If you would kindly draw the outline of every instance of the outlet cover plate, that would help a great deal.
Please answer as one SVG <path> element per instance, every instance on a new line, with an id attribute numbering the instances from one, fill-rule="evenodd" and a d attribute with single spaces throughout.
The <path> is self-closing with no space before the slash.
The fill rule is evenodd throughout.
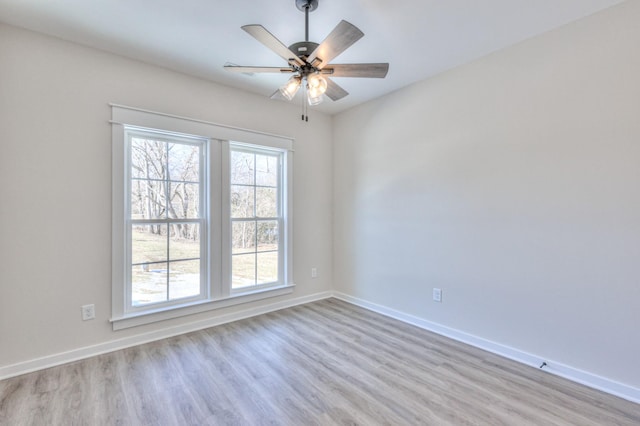
<path id="1" fill-rule="evenodd" d="M 92 319 L 96 318 L 95 317 L 95 305 L 93 304 L 87 304 L 89 305 L 84 305 L 81 307 L 82 313 L 82 320 L 84 321 Z"/>

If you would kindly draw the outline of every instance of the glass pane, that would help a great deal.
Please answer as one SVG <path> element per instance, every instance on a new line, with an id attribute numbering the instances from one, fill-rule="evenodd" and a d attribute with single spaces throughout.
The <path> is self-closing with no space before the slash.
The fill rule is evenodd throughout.
<path id="1" fill-rule="evenodd" d="M 173 300 L 188 297 L 196 296 L 200 294 L 200 260 L 193 260 L 191 261 L 184 261 L 170 262 L 169 281 L 169 300 Z"/>
<path id="2" fill-rule="evenodd" d="M 258 251 L 269 251 L 278 249 L 278 225 L 277 221 L 258 221 L 257 227 Z"/>
<path id="3" fill-rule="evenodd" d="M 278 182 L 278 156 L 256 155 L 256 185 L 276 187 Z"/>
<path id="4" fill-rule="evenodd" d="M 135 179 L 131 181 L 131 219 L 152 219 L 165 218 L 166 212 L 165 181 L 157 181 L 139 180 Z"/>
<path id="5" fill-rule="evenodd" d="M 130 214 L 132 219 L 144 219 L 149 218 L 150 213 L 146 203 L 147 185 L 147 181 L 133 180 L 131 182 L 131 199 Z"/>
<path id="6" fill-rule="evenodd" d="M 150 264 L 136 265 L 132 267 L 132 305 L 135 306 L 152 303 L 162 302 L 167 300 L 167 263 L 161 263 L 159 264 Z"/>
<path id="7" fill-rule="evenodd" d="M 232 222 L 232 254 L 255 252 L 256 234 L 256 222 Z"/>
<path id="8" fill-rule="evenodd" d="M 169 244 L 169 260 L 173 261 L 183 259 L 200 259 L 200 225 L 193 223 L 174 223 L 170 225 L 171 234 Z"/>
<path id="9" fill-rule="evenodd" d="M 141 225 L 133 226 L 131 234 L 132 244 L 132 265 L 152 262 L 163 262 L 167 260 L 167 225 L 162 224 L 156 225 Z M 156 268 L 152 264 L 151 268 Z"/>
<path id="10" fill-rule="evenodd" d="M 232 255 L 232 289 L 242 288 L 255 285 L 255 254 L 244 254 L 240 255 Z"/>
<path id="11" fill-rule="evenodd" d="M 278 281 L 278 252 L 270 252 L 266 253 L 257 253 L 257 284 L 273 283 Z"/>
<path id="12" fill-rule="evenodd" d="M 166 179 L 166 172 L 167 158 L 166 143 L 138 137 L 132 137 L 131 142 L 131 176 L 135 178 L 152 179 Z"/>
<path id="13" fill-rule="evenodd" d="M 175 181 L 183 181 L 198 182 L 200 165 L 199 146 L 195 145 L 168 143 L 168 168 L 169 170 L 168 179 Z"/>
<path id="14" fill-rule="evenodd" d="M 179 183 L 173 182 L 169 185 L 170 191 L 169 193 L 171 202 L 169 211 L 168 213 L 170 218 L 187 219 L 199 218 L 199 195 L 200 185 L 196 184 L 179 182 Z"/>
<path id="15" fill-rule="evenodd" d="M 277 188 L 272 188 L 256 187 L 256 217 L 278 217 L 277 204 Z"/>
<path id="16" fill-rule="evenodd" d="M 235 151 L 231 151 L 230 167 L 231 177 L 231 184 L 239 184 L 254 185 L 255 183 L 254 177 L 255 165 L 255 156 L 254 154 Z"/>
<path id="17" fill-rule="evenodd" d="M 247 218 L 254 217 L 254 200 L 255 188 L 251 187 L 235 185 L 231 185 L 231 216 L 234 218 Z"/>

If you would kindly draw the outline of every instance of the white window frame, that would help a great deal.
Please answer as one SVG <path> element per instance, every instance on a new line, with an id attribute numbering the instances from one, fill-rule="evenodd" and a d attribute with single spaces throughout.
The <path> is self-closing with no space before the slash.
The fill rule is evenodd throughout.
<path id="1" fill-rule="evenodd" d="M 291 293 L 295 285 L 293 280 L 292 237 L 292 195 L 293 139 L 285 137 L 231 127 L 209 122 L 118 105 L 111 104 L 112 114 L 112 259 L 112 324 L 114 331 L 135 326 Z M 208 272 L 204 278 L 204 289 L 200 298 L 132 309 L 127 284 L 130 267 L 129 238 L 127 234 L 129 214 L 127 200 L 129 177 L 126 169 L 129 161 L 126 139 L 126 128 L 186 136 L 207 140 L 206 148 L 208 169 L 206 185 L 205 235 L 207 267 L 200 268 Z M 280 232 L 279 249 L 282 253 L 282 274 L 278 283 L 250 288 L 245 291 L 231 291 L 231 237 L 229 169 L 230 146 L 245 146 L 249 148 L 281 153 L 282 161 L 280 188 L 283 226 Z"/>
<path id="2" fill-rule="evenodd" d="M 278 230 L 285 229 L 284 233 L 279 232 L 278 251 L 278 277 L 282 280 L 287 274 L 285 270 L 286 263 L 286 247 L 288 246 L 283 239 L 287 234 L 285 226 L 287 222 L 284 203 L 286 199 L 285 182 L 285 167 L 287 163 L 285 159 L 285 152 L 279 149 L 274 149 L 262 146 L 233 141 L 225 141 L 223 144 L 223 151 L 229 155 L 223 160 L 225 165 L 230 165 L 230 156 L 232 151 L 237 151 L 255 154 L 272 155 L 277 155 L 279 164 L 278 177 L 278 190 L 277 199 L 279 200 L 277 208 L 278 211 L 277 218 L 273 218 L 278 222 Z M 233 289 L 232 284 L 232 265 L 233 259 L 232 250 L 223 253 L 224 266 L 223 264 L 223 280 L 228 280 L 229 286 L 224 286 L 229 288 L 231 294 L 241 294 L 252 290 L 243 288 Z M 224 240 L 223 247 L 232 247 L 232 227 L 234 220 L 230 214 L 225 219 L 223 230 L 223 236 Z M 226 170 L 223 173 L 223 187 L 226 192 L 223 195 L 225 200 L 230 200 L 231 176 L 230 171 Z M 280 285 L 280 281 L 276 283 L 257 284 L 252 287 L 253 291 L 257 291 Z M 264 218 L 250 218 L 258 222 Z M 227 205 L 222 208 L 227 209 Z"/>
<path id="3" fill-rule="evenodd" d="M 209 257 L 207 253 L 209 244 L 208 219 L 208 196 L 207 149 L 211 142 L 206 138 L 139 128 L 140 127 L 125 126 L 125 139 L 126 161 L 124 172 L 125 176 L 125 211 L 126 257 L 127 273 L 125 279 L 125 314 L 144 313 L 151 310 L 156 311 L 207 299 L 209 295 L 208 283 Z M 130 175 L 131 139 L 135 137 L 150 137 L 156 141 L 196 145 L 200 147 L 199 170 L 199 205 L 200 217 L 192 219 L 172 219 L 168 218 L 158 219 L 131 219 L 131 187 L 132 179 Z M 164 224 L 170 225 L 170 223 L 183 222 L 198 223 L 200 227 L 200 287 L 198 295 L 186 298 L 176 299 L 144 305 L 134 305 L 132 299 L 132 281 L 131 272 L 132 256 L 130 243 L 132 239 L 131 231 L 133 225 L 145 223 Z"/>

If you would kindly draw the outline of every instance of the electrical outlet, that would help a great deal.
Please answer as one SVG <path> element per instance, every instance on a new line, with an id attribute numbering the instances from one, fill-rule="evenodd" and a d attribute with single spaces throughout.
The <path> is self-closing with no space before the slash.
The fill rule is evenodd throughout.
<path id="1" fill-rule="evenodd" d="M 439 288 L 433 288 L 433 300 L 436 302 L 442 302 L 442 290 Z"/>
<path id="2" fill-rule="evenodd" d="M 317 273 L 317 268 L 313 267 L 315 268 L 311 268 L 311 278 L 317 278 L 318 274 Z"/>
<path id="3" fill-rule="evenodd" d="M 88 305 L 84 305 L 81 307 L 82 313 L 82 320 L 84 321 L 92 319 L 96 318 L 95 317 L 95 306 L 94 304 L 90 304 Z"/>

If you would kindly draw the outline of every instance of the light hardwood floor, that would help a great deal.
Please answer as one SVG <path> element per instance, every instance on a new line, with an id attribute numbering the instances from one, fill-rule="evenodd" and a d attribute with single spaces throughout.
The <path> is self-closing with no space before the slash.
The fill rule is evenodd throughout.
<path id="1" fill-rule="evenodd" d="M 328 299 L 172 338 L 5 380 L 0 382 L 0 425 L 308 425 L 640 425 L 640 405 L 602 393 L 334 299 Z"/>

